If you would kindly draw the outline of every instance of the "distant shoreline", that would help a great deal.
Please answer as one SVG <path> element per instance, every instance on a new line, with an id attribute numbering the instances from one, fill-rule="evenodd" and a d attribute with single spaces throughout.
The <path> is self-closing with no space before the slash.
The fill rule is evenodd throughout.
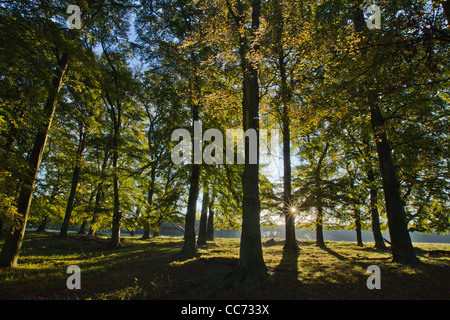
<path id="1" fill-rule="evenodd" d="M 413 243 L 435 243 L 450 244 L 450 233 L 444 234 L 437 234 L 433 233 L 429 234 L 416 232 L 411 232 L 410 235 Z M 339 230 L 328 230 L 324 229 L 324 241 L 339 241 L 356 242 L 356 233 L 351 230 L 347 230 L 343 229 Z M 281 226 L 277 229 L 261 228 L 262 239 L 284 239 L 284 226 Z M 232 230 L 215 230 L 215 237 L 222 238 L 240 238 L 240 231 Z M 296 238 L 299 240 L 315 240 L 315 230 L 306 230 L 296 229 Z M 374 243 L 373 236 L 371 231 L 362 231 L 362 237 L 363 243 Z M 162 236 L 182 236 L 182 233 L 176 230 L 168 230 L 160 232 Z M 142 236 L 143 232 L 141 229 L 137 229 L 135 233 L 134 237 L 138 237 Z M 130 231 L 122 230 L 121 235 L 130 236 Z M 47 228 L 46 231 L 51 232 L 59 232 L 59 229 Z M 383 237 L 390 241 L 389 232 L 384 232 Z M 26 231 L 35 231 L 37 228 L 33 226 L 29 226 Z M 98 234 L 100 235 L 107 236 L 111 233 L 108 231 L 104 231 Z M 78 232 L 78 229 L 70 229 L 69 232 Z"/>

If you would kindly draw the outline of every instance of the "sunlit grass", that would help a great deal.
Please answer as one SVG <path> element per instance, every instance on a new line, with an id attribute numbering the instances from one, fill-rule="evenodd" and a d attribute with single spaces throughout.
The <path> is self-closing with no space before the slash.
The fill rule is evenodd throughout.
<path id="1" fill-rule="evenodd" d="M 299 256 L 283 254 L 283 241 L 279 239 L 269 242 L 263 240 L 264 258 L 271 280 L 263 286 L 247 288 L 210 289 L 221 282 L 225 275 L 235 269 L 239 258 L 240 239 L 218 239 L 198 248 L 198 254 L 186 260 L 175 259 L 175 255 L 181 250 L 183 243 L 182 238 L 164 236 L 150 239 L 126 238 L 121 249 L 109 250 L 100 244 L 72 238 L 62 240 L 51 234 L 40 234 L 31 232 L 26 235 L 18 266 L 14 269 L 0 269 L 0 298 L 37 299 L 197 299 L 211 296 L 222 299 L 250 298 L 255 299 L 375 298 L 434 297 L 449 297 L 448 287 L 450 260 L 449 256 L 427 256 L 428 250 L 450 250 L 450 244 L 415 244 L 420 260 L 424 263 L 417 267 L 406 267 L 392 262 L 391 253 L 376 251 L 370 243 L 361 248 L 350 242 L 327 242 L 326 248 L 317 247 L 314 241 L 299 241 Z M 368 265 L 378 265 L 382 271 L 382 290 L 368 290 L 366 286 Z M 82 290 L 67 290 L 67 267 L 73 263 L 81 268 Z"/>

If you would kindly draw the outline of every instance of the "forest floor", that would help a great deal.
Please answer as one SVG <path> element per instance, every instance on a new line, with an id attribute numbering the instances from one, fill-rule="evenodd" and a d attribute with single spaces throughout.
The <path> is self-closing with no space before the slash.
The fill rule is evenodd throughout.
<path id="1" fill-rule="evenodd" d="M 146 240 L 138 238 L 124 238 L 122 248 L 115 250 L 105 250 L 106 239 L 72 234 L 65 240 L 60 239 L 53 233 L 28 232 L 25 236 L 17 268 L 11 269 L 0 269 L 0 299 L 107 299 L 155 299 L 170 300 L 225 299 L 229 300 L 244 299 L 278 300 L 303 299 L 450 299 L 450 256 L 446 254 L 428 254 L 432 250 L 450 250 L 450 244 L 415 244 L 417 253 L 422 263 L 416 267 L 407 267 L 391 262 L 391 253 L 375 251 L 370 243 L 361 248 L 350 242 L 328 242 L 325 249 L 317 247 L 314 241 L 299 241 L 299 256 L 283 255 L 282 240 L 263 240 L 264 259 L 271 277 L 266 283 L 252 286 L 225 288 L 220 286 L 225 276 L 236 268 L 239 255 L 239 239 L 217 239 L 200 248 L 196 256 L 186 260 L 176 260 L 174 256 L 182 247 L 182 238 L 163 236 Z M 66 281 L 69 276 L 66 272 L 68 265 L 79 265 L 81 272 L 81 290 L 69 290 L 66 286 Z M 370 274 L 366 271 L 369 265 L 378 265 L 381 272 L 381 289 L 368 290 L 366 283 Z M 0 241 L 0 248 L 4 241 L 3 237 Z"/>

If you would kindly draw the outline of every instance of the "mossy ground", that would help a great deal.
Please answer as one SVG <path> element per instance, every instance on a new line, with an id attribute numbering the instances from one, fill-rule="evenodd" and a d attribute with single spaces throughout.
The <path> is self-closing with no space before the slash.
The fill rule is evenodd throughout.
<path id="1" fill-rule="evenodd" d="M 73 235 L 64 240 L 51 233 L 28 232 L 25 237 L 17 269 L 0 269 L 0 299 L 193 299 L 274 299 L 278 300 L 299 299 L 450 299 L 450 257 L 446 255 L 428 255 L 429 250 L 450 250 L 450 244 L 415 244 L 417 253 L 422 263 L 416 267 L 407 267 L 391 262 L 391 253 L 375 251 L 370 243 L 361 248 L 350 242 L 327 242 L 326 248 L 318 248 L 313 241 L 299 241 L 299 256 L 283 254 L 283 242 L 279 240 L 271 241 L 263 240 L 264 259 L 271 279 L 262 284 L 229 288 L 224 288 L 220 285 L 226 275 L 236 268 L 239 255 L 239 239 L 218 239 L 199 248 L 197 256 L 186 260 L 176 260 L 174 255 L 182 249 L 182 239 L 175 237 L 160 237 L 143 240 L 136 238 L 125 238 L 121 249 L 108 251 L 102 238 L 91 239 Z M 66 272 L 68 265 L 78 265 L 81 270 L 81 290 L 68 290 L 65 282 L 69 276 Z M 381 290 L 369 290 L 365 284 L 369 275 L 366 270 L 369 265 L 378 265 L 381 271 Z M 5 239 L 0 239 L 1 247 Z"/>

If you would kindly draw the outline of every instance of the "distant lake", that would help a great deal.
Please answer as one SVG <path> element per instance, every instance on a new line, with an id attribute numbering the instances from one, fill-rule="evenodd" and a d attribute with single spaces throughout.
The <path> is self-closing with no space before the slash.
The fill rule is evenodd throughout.
<path id="1" fill-rule="evenodd" d="M 413 232 L 410 235 L 413 242 L 428 243 L 450 243 L 450 234 L 428 234 Z M 351 230 L 324 230 L 324 237 L 325 241 L 345 241 L 356 242 L 356 232 Z M 267 239 L 274 238 L 284 239 L 284 226 L 281 226 L 276 229 L 261 228 L 262 237 Z M 241 231 L 229 230 L 215 230 L 215 237 L 224 238 L 239 238 L 241 234 Z M 299 240 L 315 240 L 315 230 L 302 230 L 296 229 L 296 238 Z M 368 231 L 362 231 L 362 238 L 363 242 L 374 242 L 372 232 Z M 161 235 L 174 236 L 182 236 L 183 234 L 177 230 L 166 230 L 161 232 Z M 135 233 L 136 238 L 143 235 L 142 229 L 137 229 Z M 105 230 L 99 234 L 107 237 L 111 234 L 109 231 Z M 384 231 L 383 236 L 385 239 L 390 240 L 389 233 Z M 47 231 L 52 232 L 59 232 L 59 229 L 48 228 Z M 130 235 L 129 231 L 122 230 L 121 235 Z M 38 228 L 30 226 L 27 230 L 33 231 Z M 69 232 L 75 232 L 79 230 L 70 229 Z"/>

